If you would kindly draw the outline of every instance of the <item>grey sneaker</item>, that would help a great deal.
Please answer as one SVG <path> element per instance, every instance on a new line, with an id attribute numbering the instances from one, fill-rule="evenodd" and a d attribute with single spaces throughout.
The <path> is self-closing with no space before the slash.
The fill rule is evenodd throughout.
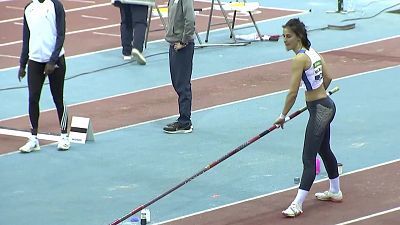
<path id="1" fill-rule="evenodd" d="M 132 58 L 134 58 L 140 65 L 144 65 L 146 64 L 146 60 L 144 56 L 139 52 L 140 51 L 134 48 L 131 53 L 132 54 Z"/>
<path id="2" fill-rule="evenodd" d="M 318 200 L 324 201 L 328 201 L 339 202 L 343 200 L 343 195 L 341 191 L 337 192 L 339 193 L 335 193 L 328 191 L 326 191 L 322 193 L 316 193 L 315 195 Z"/>
<path id="3" fill-rule="evenodd" d="M 191 133 L 193 129 L 193 127 L 192 123 L 184 124 L 182 124 L 177 121 L 169 124 L 168 124 L 163 128 L 164 132 L 172 134 L 179 133 Z"/>

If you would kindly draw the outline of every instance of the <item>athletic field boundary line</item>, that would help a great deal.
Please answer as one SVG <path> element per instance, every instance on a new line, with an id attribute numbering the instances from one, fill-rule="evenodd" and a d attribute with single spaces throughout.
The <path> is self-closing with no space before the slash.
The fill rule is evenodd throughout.
<path id="1" fill-rule="evenodd" d="M 168 84 L 164 84 L 156 86 L 138 90 L 105 97 L 81 102 L 69 105 L 67 106 L 74 106 L 82 104 L 91 103 L 89 102 L 99 101 L 116 97 L 137 93 L 143 91 L 165 87 L 171 85 L 169 82 Z M 234 69 L 229 71 L 225 71 L 209 75 L 204 76 L 197 78 L 191 80 L 194 80 L 203 79 L 228 73 L 237 72 L 243 70 L 250 69 L 262 66 L 270 65 L 270 64 L 283 62 L 288 60 L 290 59 L 280 59 L 282 60 L 278 60 L 270 62 L 249 66 L 242 68 Z M 397 35 L 389 37 L 380 39 L 356 44 L 324 51 L 320 53 L 325 53 L 354 47 L 367 44 L 393 39 L 400 37 L 400 35 Z M 28 114 L 26 114 L 18 116 L 12 117 L 5 119 L 0 119 L 0 122 L 5 120 L 17 118 L 26 116 Z M 10 68 L 6 69 L 0 69 L 0 72 L 7 71 L 5 70 L 10 70 Z M 42 111 L 43 112 L 54 110 L 54 108 L 53 108 Z M 79 57 L 77 56 L 71 56 L 74 57 Z M 105 51 L 107 50 L 102 50 Z M 89 54 L 91 53 L 86 53 Z M 16 68 L 18 67 L 13 67 Z M 389 68 L 391 67 L 386 67 Z"/>
<path id="2" fill-rule="evenodd" d="M 67 60 L 70 59 L 74 58 L 87 56 L 116 50 L 123 48 L 121 47 L 113 47 L 115 48 L 104 49 L 102 50 L 85 53 L 80 54 L 66 57 Z M 68 32 L 65 34 L 71 35 L 73 34 L 87 32 L 96 30 L 100 30 L 112 27 L 118 26 L 121 24 L 117 23 L 119 24 L 114 24 L 85 29 L 84 30 L 80 30 Z M 299 13 L 283 16 L 268 19 L 257 21 L 258 23 L 262 23 L 276 20 L 286 18 L 293 17 L 293 16 L 306 14 L 309 12 L 299 12 Z M 1 42 L 0 47 L 12 45 L 22 43 L 22 40 L 17 40 L 19 41 L 14 41 L 6 43 L 2 43 Z M 212 33 L 228 30 L 227 26 L 226 28 L 213 29 L 209 31 Z M 0 72 L 2 72 L 14 69 L 19 68 L 19 66 L 13 66 L 15 67 L 11 67 L 0 69 Z M 156 40 L 150 41 L 147 43 L 150 44 L 161 42 L 165 42 L 164 38 Z M 236 29 L 237 28 L 245 27 L 250 25 L 253 23 L 244 23 L 246 24 L 237 25 Z M 206 31 L 202 32 L 200 32 L 199 35 L 202 35 L 206 33 Z"/>
<path id="3" fill-rule="evenodd" d="M 282 90 L 262 95 L 252 97 L 248 98 L 225 103 L 213 106 L 208 107 L 201 109 L 195 110 L 191 113 L 197 113 L 205 111 L 224 107 L 232 105 L 259 99 L 259 98 L 263 98 L 280 94 L 287 92 L 290 89 L 285 89 L 287 90 Z M 106 133 L 120 130 L 138 126 L 147 124 L 164 120 L 170 119 L 178 116 L 180 114 L 176 114 L 174 115 L 165 117 L 133 124 L 126 126 L 116 128 L 104 131 L 98 132 L 94 135 L 101 134 L 106 134 Z M 396 67 L 400 68 L 400 64 L 396 66 L 388 67 L 383 69 L 379 69 L 352 75 L 346 77 L 342 77 L 337 79 L 331 80 L 333 81 L 356 77 L 365 75 L 369 75 L 371 73 L 378 72 L 382 70 L 391 69 Z"/>
<path id="4" fill-rule="evenodd" d="M 193 113 L 198 112 L 204 111 L 217 108 L 239 103 L 247 101 L 256 100 L 256 99 L 278 94 L 283 93 L 288 91 L 288 89 L 282 90 L 262 95 L 252 97 L 248 98 L 227 103 L 225 103 L 193 111 Z M 334 79 L 331 81 L 341 80 L 360 76 L 364 75 L 368 75 L 372 73 L 393 69 L 400 66 L 400 65 L 395 65 L 397 66 L 392 66 L 378 69 L 364 72 L 351 75 Z M 174 115 L 153 120 L 143 122 L 118 128 L 111 129 L 110 131 L 116 131 L 120 129 L 124 129 L 133 126 L 141 125 L 166 119 L 177 116 L 178 114 Z M 123 93 L 125 94 L 120 94 L 99 99 L 82 102 L 69 105 L 67 107 L 77 106 L 82 104 L 91 103 L 97 101 L 105 100 L 111 98 L 123 96 L 129 94 Z M 15 119 L 21 118 L 30 115 L 25 113 L 24 115 L 16 116 L 3 119 L 0 119 L 0 122 Z M 143 91 L 164 87 L 170 85 L 162 85 L 154 87 L 140 90 L 128 93 L 133 94 Z M 51 111 L 56 109 L 54 108 L 51 109 L 44 110 L 40 112 L 43 113 Z M 97 132 L 96 134 L 101 134 L 107 131 Z M 200 77 L 202 78 L 192 79 L 194 80 L 201 79 L 205 77 Z M 213 76 L 215 75 L 210 75 Z"/>
<path id="5" fill-rule="evenodd" d="M 122 96 L 150 90 L 165 87 L 171 85 L 169 82 L 168 84 L 164 84 L 152 87 L 142 89 L 130 92 L 123 93 L 111 96 L 107 96 L 107 97 L 90 100 L 77 103 L 68 105 L 69 106 L 76 106 L 82 104 L 90 103 L 92 102 L 99 101 Z M 196 80 L 203 79 L 228 73 L 238 72 L 238 71 L 255 68 L 257 67 L 269 65 L 271 64 L 283 62 L 288 60 L 290 59 L 280 59 L 282 60 L 278 60 L 270 62 L 249 66 L 242 68 L 225 71 L 213 74 L 200 77 L 191 80 Z M 400 37 L 400 35 L 396 35 L 389 37 L 385 38 L 367 42 L 357 44 L 339 48 L 328 50 L 322 52 L 320 53 L 324 53 L 331 52 L 341 50 L 348 48 L 356 47 L 362 45 L 369 44 L 382 41 L 393 39 Z M 27 116 L 27 114 L 17 116 L 4 119 L 0 119 L 0 122 L 6 120 Z M 367 71 L 367 73 L 397 67 L 398 66 L 390 66 L 392 67 L 387 67 L 375 70 L 369 71 Z M 43 110 L 42 112 L 50 111 L 56 109 L 54 108 L 50 108 L 52 109 Z M 1 73 L 3 71 L 1 70 L 0 70 Z M 354 75 L 358 76 L 357 74 Z"/>
<path id="6" fill-rule="evenodd" d="M 372 214 L 371 214 L 367 216 L 361 217 L 351 220 L 336 224 L 337 225 L 345 225 L 361 221 L 369 219 L 375 217 L 390 213 L 400 210 L 400 207 L 395 207 L 397 208 L 394 208 L 387 210 Z"/>
<path id="7" fill-rule="evenodd" d="M 66 13 L 71 12 L 79 11 L 89 9 L 97 8 L 107 6 L 111 6 L 113 5 L 109 2 L 107 3 L 105 3 L 95 4 L 87 6 L 74 8 L 68 9 L 65 10 Z M 264 6 L 260 6 L 260 8 L 271 9 L 286 11 L 301 12 L 306 10 L 287 9 L 283 8 L 270 7 Z M 0 19 L 0 24 L 5 23 L 13 22 L 18 21 L 23 19 L 23 17 L 18 17 L 9 19 L 1 20 Z M 197 2 L 212 3 L 208 1 L 196 0 Z M 8 2 L 6 1 L 0 1 L 1 2 Z"/>
<path id="8" fill-rule="evenodd" d="M 348 48 L 356 47 L 362 45 L 383 41 L 400 37 L 400 35 L 395 35 L 393 36 L 387 37 L 379 39 L 363 42 L 351 45 L 341 47 L 322 51 L 319 53 L 324 53 L 332 51 L 342 50 Z M 69 59 L 81 57 L 107 52 L 117 50 L 123 48 L 121 47 L 115 47 L 113 48 L 105 49 L 97 51 L 90 52 L 76 55 L 66 57 L 66 59 Z M 268 20 L 258 21 L 260 22 L 264 22 L 271 21 L 277 19 L 293 16 L 298 14 L 294 14 L 294 15 L 285 16 L 276 18 L 266 19 Z M 0 72 L 3 72 L 14 69 L 19 68 L 19 66 L 15 66 L 11 67 L 0 69 Z M 210 29 L 210 33 L 213 33 L 219 31 L 225 30 L 228 28 L 219 28 L 221 29 L 211 30 Z M 158 39 L 160 40 L 156 40 L 148 42 L 150 44 L 155 43 L 162 42 L 165 40 L 163 39 Z M 263 63 L 261 64 L 253 65 L 254 67 L 259 66 L 268 65 L 268 63 Z M 198 34 L 203 34 L 207 32 L 205 31 Z M 281 59 L 284 60 L 286 59 Z M 277 60 L 280 61 L 282 60 Z M 276 62 L 278 61 L 273 61 Z"/>
<path id="9" fill-rule="evenodd" d="M 319 53 L 323 53 L 331 51 L 335 51 L 353 47 L 356 47 L 361 45 L 374 43 L 376 42 L 383 41 L 400 37 L 400 35 L 395 35 L 393 36 L 387 37 L 379 39 L 363 42 L 351 45 L 341 47 L 322 51 Z M 87 56 L 100 53 L 121 49 L 123 47 L 114 47 L 116 48 L 105 49 L 97 51 L 80 54 L 72 56 L 66 57 L 67 59 L 80 57 Z M 210 33 L 216 32 L 219 31 L 225 30 L 228 28 L 219 28 L 221 29 L 211 30 L 210 29 Z M 160 40 L 156 40 L 148 42 L 149 43 L 153 43 L 164 42 L 164 39 L 158 39 Z M 3 70 L 8 70 L 14 68 L 18 68 L 16 67 L 12 67 L 8 68 L 0 69 L 0 73 Z M 270 18 L 272 19 L 263 20 L 263 22 L 267 22 L 268 21 L 276 19 L 274 18 Z M 263 64 L 253 65 L 256 66 L 261 66 L 265 64 L 264 62 Z M 198 34 L 203 34 L 207 32 L 205 31 Z M 283 16 L 286 17 L 290 17 L 288 16 Z"/>
<path id="10" fill-rule="evenodd" d="M 112 24 L 95 27 L 79 30 L 77 30 L 66 32 L 66 35 L 70 35 L 80 33 L 88 32 L 92 31 L 105 29 L 120 26 L 120 23 L 116 23 Z M 285 11 L 296 12 L 290 15 L 280 16 L 263 20 L 257 21 L 259 23 L 263 23 L 268 21 L 272 21 L 276 20 L 295 16 L 300 15 L 306 14 L 310 12 L 308 12 L 304 10 L 287 10 Z M 74 9 L 66 10 L 66 13 L 88 9 L 100 7 L 111 5 L 109 2 L 105 4 L 96 5 L 84 7 Z M 18 40 L 16 41 L 7 42 L 3 43 L 0 43 L 0 47 L 2 47 L 17 44 L 22 43 L 22 40 Z M 16 18 L 7 20 L 0 21 L 0 24 L 3 23 L 11 22 L 16 21 L 23 19 L 21 16 L 20 18 Z M 239 29 L 243 27 L 246 27 L 252 24 L 252 22 L 248 22 L 250 23 L 241 24 L 236 26 L 236 29 Z M 225 28 L 221 28 L 210 30 L 210 32 L 214 32 L 219 31 L 226 30 L 230 27 L 223 27 Z M 273 8 L 265 7 L 262 6 L 258 8 L 260 8 L 268 10 Z M 158 40 L 154 40 L 157 41 L 162 41 L 165 39 L 160 39 Z M 157 17 L 153 19 L 155 20 L 160 19 Z M 203 34 L 206 32 L 202 32 L 199 34 Z M 90 53 L 97 53 L 97 51 L 93 52 Z M 110 49 L 105 49 L 108 50 Z"/>
<path id="11" fill-rule="evenodd" d="M 355 47 L 360 45 L 367 44 L 390 39 L 400 37 L 400 35 L 396 35 L 388 37 L 379 39 L 360 43 L 329 50 L 319 52 L 324 53 L 330 51 L 340 50 L 346 48 Z M 65 58 L 67 59 L 86 56 L 120 49 L 123 47 L 116 47 L 114 48 L 107 49 L 91 52 L 85 53 L 67 57 Z M 262 23 L 266 22 L 294 16 L 297 15 L 307 14 L 309 12 L 303 11 L 302 13 L 300 12 L 297 14 L 293 14 L 285 16 L 279 17 L 263 20 L 257 21 L 258 23 Z M 11 67 L 0 69 L 0 72 L 2 72 L 18 68 L 18 66 L 13 66 L 15 67 Z M 224 30 L 226 30 L 229 28 L 220 28 L 218 29 L 212 30 L 210 31 L 211 33 Z M 160 39 L 158 40 L 151 41 L 148 43 L 155 43 L 159 42 L 164 41 L 164 39 Z M 247 25 L 252 23 L 247 23 L 249 24 L 243 24 L 238 26 L 238 27 Z M 17 43 L 18 43 L 22 41 L 20 40 L 16 41 L 13 41 Z M 296 10 L 286 9 L 288 11 L 294 11 Z M 264 7 L 267 8 L 275 9 L 275 8 L 271 7 Z M 202 34 L 206 33 L 206 31 L 199 33 Z M 258 64 L 258 66 L 264 65 L 262 64 Z M 113 26 L 115 25 L 111 25 L 109 26 Z M 1 20 L 0 23 L 2 23 Z M 74 10 L 77 11 L 79 10 Z"/>
<path id="12" fill-rule="evenodd" d="M 164 85 L 153 86 L 155 87 L 146 88 L 130 92 L 118 94 L 117 95 L 109 96 L 102 98 L 95 99 L 72 104 L 68 104 L 68 107 L 78 106 L 84 104 L 100 101 L 123 96 L 137 93 L 165 87 L 172 85 L 170 84 L 162 84 Z M 395 65 L 397 66 L 391 66 L 378 69 L 364 72 L 346 76 L 339 78 L 333 79 L 333 81 L 338 80 L 354 77 L 368 74 L 385 70 L 393 69 L 397 67 L 400 67 L 400 65 Z M 222 72 L 197 78 L 193 79 L 191 81 L 203 79 L 220 75 L 226 73 L 238 72 L 238 71 L 246 69 L 250 69 L 255 66 L 250 66 L 243 69 L 237 69 L 226 72 Z M 3 119 L 0 119 L 0 122 L 24 117 L 29 115 L 28 114 L 24 114 L 22 115 L 16 116 Z M 251 100 L 268 96 L 271 94 L 275 94 L 281 91 L 276 91 L 278 92 L 269 93 L 265 95 L 262 95 L 249 98 L 243 100 Z M 262 65 L 267 65 L 275 63 L 278 63 L 287 60 L 279 60 L 269 63 L 264 64 Z M 55 110 L 55 108 L 51 108 L 51 109 L 42 110 L 41 113 L 47 112 L 50 111 Z M 212 106 L 214 107 L 203 108 L 206 109 L 210 109 L 217 106 Z M 288 90 L 280 90 L 284 92 Z M 231 103 L 236 103 L 236 101 L 235 101 Z M 224 105 L 228 103 L 225 103 L 221 105 Z"/>
<path id="13" fill-rule="evenodd" d="M 196 110 L 191 113 L 196 113 L 209 110 L 223 107 L 231 105 L 249 101 L 271 96 L 287 92 L 288 90 L 287 88 L 286 90 L 282 90 L 258 96 L 248 98 L 231 102 L 226 103 L 200 109 Z M 130 128 L 147 124 L 164 120 L 170 119 L 178 116 L 178 114 L 174 114 L 176 115 L 173 115 L 156 119 L 133 124 L 116 128 L 111 129 L 95 133 L 95 136 L 121 130 Z M 366 75 L 368 75 L 372 73 L 394 68 L 399 67 L 400 69 L 400 65 L 396 65 L 398 66 L 393 66 L 379 69 L 360 73 L 339 78 L 335 79 L 332 80 L 334 81 L 339 80 L 356 77 Z M 19 153 L 19 151 L 11 151 L 13 152 L 3 153 L 5 154 L 0 154 L 0 157 L 10 155 L 17 153 Z M 16 119 L 24 116 L 18 116 L 16 117 L 9 118 L 1 120 L 0 121 L 1 122 L 6 120 L 15 119 Z M 45 146 L 54 144 L 56 143 L 51 143 L 47 145 L 42 145 Z M 47 111 L 42 111 L 44 112 L 49 111 L 51 110 L 45 110 Z M 28 117 L 28 114 L 24 115 Z"/>
<path id="14" fill-rule="evenodd" d="M 267 97 L 284 93 L 288 91 L 288 89 L 284 90 L 282 90 L 258 96 L 256 96 L 244 99 L 221 104 L 200 109 L 194 111 L 191 113 L 197 113 L 205 111 L 224 107 L 245 102 Z M 173 118 L 178 116 L 180 114 L 176 114 L 174 115 L 173 115 L 157 119 L 142 122 L 117 128 L 112 129 L 95 133 L 95 135 L 99 134 L 103 134 L 133 127 L 143 125 L 150 123 L 156 122 Z M 395 66 L 374 70 L 348 76 L 335 79 L 332 80 L 334 81 L 339 80 L 356 77 L 364 75 L 368 75 L 372 73 L 377 72 L 388 69 L 392 69 L 396 67 L 400 67 L 400 65 L 396 65 L 398 66 Z"/>
<path id="15" fill-rule="evenodd" d="M 172 219 L 170 220 L 163 221 L 158 223 L 154 223 L 154 225 L 160 225 L 184 219 L 189 217 L 198 215 L 224 208 L 243 203 L 251 201 L 270 196 L 288 191 L 293 190 L 298 188 L 298 185 L 292 187 L 272 192 L 267 194 L 261 195 L 251 198 L 246 199 L 244 200 L 238 201 L 220 206 L 201 211 L 190 214 Z M 352 174 L 357 173 L 376 168 L 394 163 L 400 162 L 400 159 L 396 159 L 394 160 L 393 160 L 382 163 L 367 167 L 356 170 L 342 174 L 341 177 L 343 176 L 347 176 Z M 324 178 L 314 182 L 314 184 L 317 183 L 323 182 L 328 180 L 328 178 Z"/>

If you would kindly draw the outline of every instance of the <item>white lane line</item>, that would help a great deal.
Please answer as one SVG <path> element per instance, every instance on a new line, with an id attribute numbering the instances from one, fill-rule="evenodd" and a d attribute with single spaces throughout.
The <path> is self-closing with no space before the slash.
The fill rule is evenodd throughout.
<path id="1" fill-rule="evenodd" d="M 397 207 L 395 208 L 383 211 L 366 216 L 358 218 L 351 220 L 336 224 L 337 225 L 345 225 L 361 221 L 365 220 L 379 216 L 393 212 L 398 211 L 400 210 L 400 207 Z"/>
<path id="2" fill-rule="evenodd" d="M 110 36 L 115 37 L 120 37 L 120 34 L 105 33 L 99 32 L 93 32 L 93 34 L 98 35 Z"/>
<path id="3" fill-rule="evenodd" d="M 0 54 L 0 57 L 13 58 L 19 59 L 21 57 L 17 56 L 7 55 Z"/>
<path id="4" fill-rule="evenodd" d="M 92 19 L 105 20 L 109 20 L 109 19 L 105 17 L 101 17 L 86 15 L 81 15 L 81 17 L 86 18 Z"/>
<path id="5" fill-rule="evenodd" d="M 4 20 L 0 20 L 0 24 L 5 23 L 11 22 L 18 21 L 23 19 L 23 17 L 19 17 L 19 18 L 8 19 Z"/>
<path id="6" fill-rule="evenodd" d="M 10 9 L 14 9 L 23 11 L 25 9 L 21 7 L 10 6 L 6 6 L 6 8 Z"/>
<path id="7" fill-rule="evenodd" d="M 22 40 L 18 40 L 20 41 L 7 42 L 7 43 L 0 44 L 0 47 L 12 45 L 22 43 Z"/>
<path id="8" fill-rule="evenodd" d="M 31 132 L 29 131 L 14 130 L 12 129 L 0 128 L 0 134 L 4 135 L 20 137 L 24 137 L 28 138 L 31 136 Z M 59 141 L 60 137 L 61 136 L 56 135 L 46 134 L 38 134 L 38 139 L 42 140 L 55 141 L 55 142 Z"/>
<path id="9" fill-rule="evenodd" d="M 86 3 L 91 4 L 95 4 L 96 2 L 95 1 L 81 0 L 66 0 L 64 1 L 75 2 Z"/>
<path id="10" fill-rule="evenodd" d="M 75 34 L 91 31 L 99 30 L 104 29 L 115 27 L 119 27 L 120 25 L 119 23 L 117 24 L 106 25 L 104 26 L 91 28 L 80 30 L 68 32 L 67 31 L 66 35 Z"/>
<path id="11" fill-rule="evenodd" d="M 70 9 L 65 10 L 66 13 L 71 12 L 84 10 L 89 9 L 101 7 L 107 6 L 111 6 L 111 3 L 105 3 L 101 4 L 98 4 L 89 6 L 81 7 Z M 12 22 L 20 20 L 24 19 L 22 18 L 24 17 L 19 17 L 17 18 L 8 19 L 4 20 L 0 20 L 0 24 L 5 23 Z"/>
<path id="12" fill-rule="evenodd" d="M 101 7 L 108 6 L 112 6 L 111 3 L 105 3 L 101 4 L 98 4 L 89 6 L 81 7 L 65 10 L 67 13 L 70 12 L 80 11 L 83 10 L 96 8 Z"/>
<path id="13" fill-rule="evenodd" d="M 66 32 L 66 35 L 76 34 L 86 32 L 98 30 L 110 28 L 114 27 L 118 27 L 121 25 L 119 24 L 111 24 L 113 25 L 108 25 L 99 27 L 91 28 L 80 30 L 68 32 Z M 16 41 L 0 44 L 0 47 L 2 47 L 17 44 L 22 43 L 22 40 L 18 40 L 20 41 Z"/>

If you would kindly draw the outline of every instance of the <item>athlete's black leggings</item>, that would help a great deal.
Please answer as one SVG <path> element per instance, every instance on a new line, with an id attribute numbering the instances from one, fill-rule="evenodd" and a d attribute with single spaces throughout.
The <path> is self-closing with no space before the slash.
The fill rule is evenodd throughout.
<path id="1" fill-rule="evenodd" d="M 44 73 L 44 70 L 46 63 L 40 63 L 35 61 L 29 60 L 28 65 L 28 78 L 29 100 L 29 114 L 31 126 L 31 132 L 33 135 L 37 135 L 38 131 L 39 113 L 40 115 L 39 103 L 41 92 L 46 76 Z M 57 111 L 60 125 L 61 129 L 61 133 L 67 133 L 68 119 L 67 111 L 63 101 L 64 80 L 66 71 L 65 59 L 62 55 L 56 63 L 56 68 L 53 74 L 47 75 L 49 80 L 50 88 Z"/>
<path id="2" fill-rule="evenodd" d="M 310 115 L 306 129 L 305 136 L 302 159 L 303 161 L 303 172 L 300 186 L 299 188 L 303 190 L 309 191 L 315 179 L 316 173 L 316 155 L 319 154 L 324 163 L 329 178 L 332 179 L 339 177 L 336 158 L 330 148 L 330 124 L 335 116 L 336 108 L 334 102 L 329 97 L 306 103 Z"/>

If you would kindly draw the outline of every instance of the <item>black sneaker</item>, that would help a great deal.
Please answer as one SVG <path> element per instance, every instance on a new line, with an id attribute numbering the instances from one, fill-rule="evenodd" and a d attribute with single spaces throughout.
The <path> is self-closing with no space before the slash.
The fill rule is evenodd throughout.
<path id="1" fill-rule="evenodd" d="M 193 129 L 193 127 L 191 123 L 190 123 L 183 125 L 177 121 L 175 122 L 168 124 L 163 128 L 164 132 L 172 134 L 181 133 L 191 133 Z"/>

